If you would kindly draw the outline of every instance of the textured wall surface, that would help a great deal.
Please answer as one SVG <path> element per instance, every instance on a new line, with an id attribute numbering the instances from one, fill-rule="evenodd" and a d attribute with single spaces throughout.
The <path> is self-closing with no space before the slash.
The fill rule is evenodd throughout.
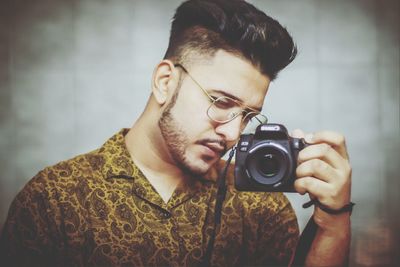
<path id="1" fill-rule="evenodd" d="M 142 1 L 124 0 L 117 1 L 91 0 L 78 1 L 44 0 L 28 1 L 15 0 L 2 2 L 0 9 L 0 224 L 4 222 L 9 205 L 15 195 L 29 179 L 44 167 L 96 148 L 121 127 L 130 127 L 141 112 L 150 93 L 150 80 L 153 67 L 162 57 L 167 45 L 170 19 L 179 0 Z M 345 134 L 353 168 L 353 201 L 357 203 L 352 217 L 353 229 L 351 266 L 400 265 L 398 256 L 400 215 L 398 210 L 400 181 L 399 72 L 399 8 L 399 0 L 253 0 L 254 4 L 286 26 L 295 38 L 300 52 L 298 57 L 271 86 L 264 108 L 271 121 L 283 123 L 291 130 L 299 128 L 309 131 L 332 129 Z M 290 198 L 298 212 L 300 224 L 304 225 L 311 213 L 300 208 L 305 199 L 291 193 Z"/>

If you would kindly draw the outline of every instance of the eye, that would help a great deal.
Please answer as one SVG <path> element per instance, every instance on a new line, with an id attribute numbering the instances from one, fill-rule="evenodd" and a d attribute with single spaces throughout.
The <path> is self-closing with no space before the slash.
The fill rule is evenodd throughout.
<path id="1" fill-rule="evenodd" d="M 219 97 L 214 100 L 214 104 L 217 108 L 222 109 L 230 109 L 238 106 L 236 102 L 231 99 L 227 97 Z"/>

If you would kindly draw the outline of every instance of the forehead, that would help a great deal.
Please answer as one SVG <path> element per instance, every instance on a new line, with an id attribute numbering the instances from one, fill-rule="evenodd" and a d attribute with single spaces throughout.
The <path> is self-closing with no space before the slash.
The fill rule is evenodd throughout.
<path id="1" fill-rule="evenodd" d="M 222 50 L 219 50 L 213 57 L 206 61 L 200 61 L 198 64 L 192 63 L 189 71 L 205 89 L 212 92 L 213 90 L 226 93 L 227 95 L 231 95 L 243 102 L 246 105 L 257 108 L 261 108 L 270 82 L 270 80 L 267 76 L 263 74 L 247 60 Z"/>

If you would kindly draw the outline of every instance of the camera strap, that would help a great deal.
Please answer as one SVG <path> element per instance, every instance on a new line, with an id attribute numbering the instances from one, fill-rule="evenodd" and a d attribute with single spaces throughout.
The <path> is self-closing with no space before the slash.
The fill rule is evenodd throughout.
<path id="1" fill-rule="evenodd" d="M 214 219 L 214 225 L 206 251 L 203 260 L 199 265 L 203 267 L 207 267 L 211 266 L 211 260 L 212 252 L 214 245 L 216 233 L 216 229 L 220 224 L 222 212 L 222 206 L 225 199 L 227 189 L 226 182 L 226 176 L 229 166 L 234 154 L 235 150 L 236 150 L 236 146 L 231 149 L 231 150 L 227 161 L 223 171 L 218 178 L 217 185 L 218 186 L 217 191 L 215 208 Z"/>
<path id="2" fill-rule="evenodd" d="M 312 216 L 308 222 L 301 235 L 298 242 L 295 253 L 293 257 L 292 266 L 303 266 L 305 263 L 307 255 L 311 248 L 312 243 L 315 237 L 318 227 Z M 307 208 L 313 206 L 311 205 L 316 205 L 324 211 L 330 214 L 335 215 L 340 214 L 346 212 L 352 212 L 353 207 L 355 204 L 351 202 L 340 209 L 336 210 L 329 208 L 322 204 L 316 199 L 311 199 L 310 201 L 303 204 L 303 208 Z"/>
<path id="3" fill-rule="evenodd" d="M 199 266 L 203 267 L 207 267 L 211 266 L 211 260 L 212 252 L 214 245 L 216 234 L 216 230 L 220 224 L 221 220 L 222 212 L 222 206 L 225 199 L 227 189 L 226 182 L 226 175 L 231 161 L 237 147 L 233 147 L 230 152 L 225 166 L 223 170 L 220 174 L 217 181 L 217 189 L 215 209 L 214 218 L 214 225 L 206 251 L 204 257 Z M 291 264 L 293 266 L 304 266 L 306 258 L 316 234 L 318 227 L 312 216 L 308 222 L 301 235 L 298 242 L 295 253 L 293 256 Z M 338 214 L 344 212 L 351 211 L 354 203 L 350 202 L 350 203 L 341 209 L 337 211 L 325 210 L 329 213 L 334 214 Z M 317 200 L 313 199 L 303 205 L 303 208 L 307 208 L 313 205 L 322 206 Z"/>
<path id="4" fill-rule="evenodd" d="M 226 182 L 226 176 L 229 166 L 234 154 L 236 147 L 233 147 L 230 152 L 228 159 L 225 166 L 223 170 L 220 174 L 217 181 L 217 191 L 215 208 L 214 219 L 214 225 L 206 251 L 203 259 L 198 266 L 205 267 L 211 267 L 211 262 L 212 251 L 214 246 L 216 234 L 216 230 L 220 224 L 221 220 L 222 212 L 222 206 L 225 199 L 227 189 Z M 313 241 L 318 227 L 312 218 L 311 218 L 300 236 L 296 251 L 293 258 L 292 264 L 295 266 L 301 265 L 300 266 L 304 265 L 306 257 Z M 306 204 L 302 207 L 306 208 Z M 309 205 L 310 206 L 315 203 L 309 202 L 313 204 Z"/>
<path id="5" fill-rule="evenodd" d="M 313 221 L 313 217 L 311 217 L 308 222 L 299 238 L 299 240 L 297 244 L 295 253 L 293 256 L 293 258 L 290 266 L 304 266 L 308 253 L 310 250 L 317 231 L 318 227 L 314 220 Z"/>

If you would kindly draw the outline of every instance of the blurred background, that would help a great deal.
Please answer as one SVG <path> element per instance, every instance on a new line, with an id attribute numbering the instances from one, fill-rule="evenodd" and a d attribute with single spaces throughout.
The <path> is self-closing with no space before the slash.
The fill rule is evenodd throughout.
<path id="1" fill-rule="evenodd" d="M 171 17 L 181 0 L 143 1 L 123 0 L 116 1 L 94 0 L 36 0 L 32 1 L 8 0 L 1 3 L 0 11 L 0 226 L 4 223 L 10 202 L 26 182 L 44 167 L 96 148 L 121 128 L 130 127 L 142 111 L 150 93 L 150 80 L 153 68 L 163 56 L 167 45 Z M 399 0 L 255 0 L 250 2 L 285 25 L 296 41 L 299 49 L 298 58 L 278 78 L 271 86 L 263 108 L 271 121 L 285 124 L 289 130 L 300 128 L 308 132 L 329 129 L 341 132 L 346 136 L 353 169 L 353 201 L 357 203 L 352 216 L 352 239 L 351 266 L 399 266 L 399 240 L 400 216 L 398 206 L 400 202 L 400 186 L 399 67 L 400 13 Z M 302 228 L 313 211 L 300 208 L 305 198 L 289 193 L 289 197 L 296 209 Z"/>

